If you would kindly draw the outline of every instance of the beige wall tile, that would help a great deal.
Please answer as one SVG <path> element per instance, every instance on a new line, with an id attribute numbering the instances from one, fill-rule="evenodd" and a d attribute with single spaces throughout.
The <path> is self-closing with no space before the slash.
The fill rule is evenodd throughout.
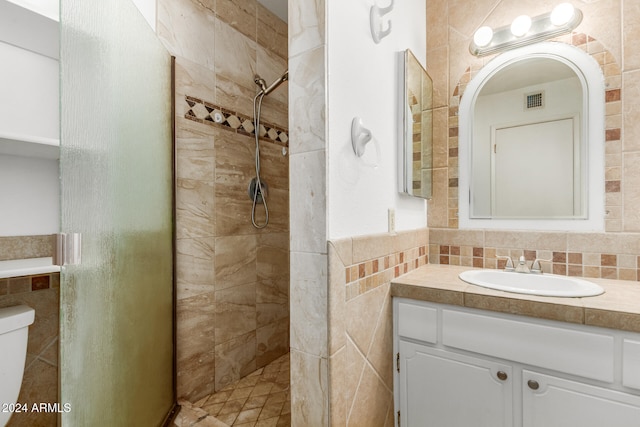
<path id="1" fill-rule="evenodd" d="M 203 293 L 212 292 L 215 279 L 214 267 L 215 240 L 212 236 L 208 238 L 180 239 L 176 241 L 177 263 L 176 273 L 177 279 L 177 299 L 188 298 Z"/>
<path id="2" fill-rule="evenodd" d="M 214 71 L 215 51 L 214 47 L 215 33 L 215 21 L 212 12 L 206 9 L 202 3 L 196 3 L 189 0 L 159 0 L 157 6 L 157 35 L 172 55 L 182 57 L 200 64 Z"/>
<path id="3" fill-rule="evenodd" d="M 256 370 L 256 334 L 255 330 L 242 336 L 215 346 L 215 378 L 216 390 L 220 390 L 229 384 L 243 377 Z"/>
<path id="4" fill-rule="evenodd" d="M 258 368 L 265 366 L 285 354 L 289 352 L 289 319 L 288 317 L 258 328 L 256 331 L 257 348 L 256 355 L 256 364 Z"/>
<path id="5" fill-rule="evenodd" d="M 393 404 L 393 394 L 384 384 L 375 373 L 369 364 L 365 364 L 363 374 L 354 399 L 352 408 L 347 421 L 347 426 L 383 426 L 386 420 L 388 408 Z"/>
<path id="6" fill-rule="evenodd" d="M 449 130 L 448 126 L 449 110 L 447 107 L 442 107 L 434 110 L 433 118 L 434 122 L 433 127 L 433 167 L 437 168 L 448 167 L 448 162 L 449 151 L 448 142 L 448 134 Z"/>
<path id="7" fill-rule="evenodd" d="M 448 40 L 447 36 L 448 34 L 447 27 L 449 24 L 448 20 L 449 12 L 449 5 L 447 0 L 436 0 L 430 2 L 427 8 L 427 26 L 430 37 L 427 37 L 427 51 L 447 46 Z"/>
<path id="8" fill-rule="evenodd" d="M 566 233 L 544 232 L 501 231 L 487 230 L 485 233 L 485 244 L 490 247 L 505 247 L 527 249 L 565 251 L 567 247 L 567 240 Z"/>
<path id="9" fill-rule="evenodd" d="M 429 241 L 434 244 L 466 246 L 473 247 L 484 247 L 484 230 L 457 230 L 433 228 L 429 230 Z"/>
<path id="10" fill-rule="evenodd" d="M 177 305 L 177 361 L 178 371 L 177 376 L 178 398 L 197 400 L 215 391 L 215 373 L 214 350 L 215 329 L 214 324 L 215 296 L 212 292 L 178 300 Z"/>
<path id="11" fill-rule="evenodd" d="M 215 291 L 215 344 L 221 344 L 256 330 L 257 326 L 256 313 L 256 283 L 251 283 Z"/>
<path id="12" fill-rule="evenodd" d="M 232 111 L 238 112 L 249 117 L 253 117 L 253 99 L 256 94 L 256 86 L 245 86 L 236 84 L 233 80 L 222 75 L 216 75 L 216 103 L 217 103 Z"/>
<path id="13" fill-rule="evenodd" d="M 624 183 L 622 195 L 623 195 L 623 222 L 625 231 L 640 231 L 640 169 L 638 165 L 640 161 L 640 152 L 624 153 L 623 165 Z"/>
<path id="14" fill-rule="evenodd" d="M 393 326 L 392 303 L 390 292 L 390 286 L 386 284 L 380 287 L 385 289 L 386 293 L 382 309 L 378 318 L 370 347 L 367 354 L 367 358 L 371 365 L 388 389 L 393 390 L 393 357 L 389 356 L 393 354 Z"/>
<path id="15" fill-rule="evenodd" d="M 215 14 L 221 21 L 231 26 L 236 30 L 250 38 L 255 38 L 256 33 L 257 5 L 256 0 L 215 0 Z"/>
<path id="16" fill-rule="evenodd" d="M 381 286 L 353 299 L 347 302 L 346 310 L 349 314 L 346 323 L 346 332 L 356 345 L 362 354 L 368 354 L 375 330 L 376 325 L 387 296 L 387 287 Z"/>
<path id="17" fill-rule="evenodd" d="M 255 283 L 257 278 L 256 262 L 257 244 L 257 238 L 254 234 L 244 236 L 228 236 L 216 238 L 215 245 L 215 289 L 220 290 L 244 284 Z"/>
<path id="18" fill-rule="evenodd" d="M 625 71 L 640 69 L 640 52 L 637 47 L 637 40 L 640 39 L 640 3 L 633 0 L 622 0 L 622 9 L 623 29 L 624 67 Z"/>
<path id="19" fill-rule="evenodd" d="M 318 253 L 326 253 L 326 182 L 324 178 L 326 172 L 325 157 L 325 150 L 290 155 L 290 175 L 297 178 L 290 183 L 290 216 L 291 250 Z"/>
<path id="20" fill-rule="evenodd" d="M 380 257 L 396 251 L 395 245 L 396 235 L 388 234 L 377 234 L 379 235 L 358 236 L 353 238 L 353 264 Z"/>
<path id="21" fill-rule="evenodd" d="M 215 228 L 215 218 L 214 187 L 212 182 L 200 181 L 184 179 L 177 179 L 177 185 L 176 206 L 177 236 L 178 239 L 214 236 L 213 235 Z"/>
<path id="22" fill-rule="evenodd" d="M 326 87 L 325 64 L 325 47 L 321 46 L 297 56 L 289 58 L 289 108 L 291 112 L 291 119 L 295 125 L 290 128 L 290 149 L 292 155 L 309 151 L 321 150 L 325 148 L 326 142 L 326 128 L 325 120 L 326 102 L 325 95 Z"/>
<path id="23" fill-rule="evenodd" d="M 634 100 L 640 96 L 640 70 L 625 72 L 623 75 L 623 92 L 624 90 L 623 101 L 624 138 L 623 147 L 624 152 L 636 151 L 640 150 L 640 106 Z"/>
<path id="24" fill-rule="evenodd" d="M 345 300 L 346 302 L 346 268 L 332 242 L 328 243 L 328 261 L 329 265 L 328 276 L 329 285 L 328 298 L 328 354 L 332 355 L 337 351 L 345 346 L 345 334 L 346 328 L 345 324 L 347 315 Z M 351 242 L 351 239 L 345 239 L 341 242 Z"/>
<path id="25" fill-rule="evenodd" d="M 215 44 L 215 70 L 217 76 L 222 76 L 244 87 L 255 89 L 254 76 L 256 73 L 256 43 L 254 37 L 250 38 L 236 31 L 226 23 L 216 20 L 215 23 Z"/>
<path id="26" fill-rule="evenodd" d="M 329 427 L 329 401 L 328 388 L 329 384 L 327 359 L 301 352 L 292 349 L 290 353 L 291 362 L 291 426 L 308 426 Z"/>
<path id="27" fill-rule="evenodd" d="M 449 46 L 445 46 L 434 49 L 427 50 L 427 64 L 426 68 L 433 81 L 433 104 L 434 108 L 443 107 L 448 107 L 450 94 L 449 87 Z M 426 38 L 429 39 L 429 34 Z"/>
<path id="28" fill-rule="evenodd" d="M 257 5 L 257 42 L 282 58 L 288 59 L 288 24 L 283 21 L 259 3 Z"/>
<path id="29" fill-rule="evenodd" d="M 210 182 L 214 180 L 215 162 L 214 137 L 210 127 L 202 124 L 179 117 L 177 118 L 176 155 L 176 174 L 178 178 Z"/>
<path id="30" fill-rule="evenodd" d="M 327 292 L 327 268 L 328 262 L 327 255 L 309 253 L 291 252 L 290 314 L 291 318 L 291 348 L 311 354 L 323 357 L 327 357 L 327 339 L 328 335 L 327 310 L 328 297 Z"/>
<path id="31" fill-rule="evenodd" d="M 289 43 L 289 59 L 301 53 L 318 47 L 324 44 L 326 40 L 325 29 L 325 18 L 326 4 L 325 0 L 291 0 L 288 5 L 289 19 L 288 37 Z"/>
<path id="32" fill-rule="evenodd" d="M 4 237 L 0 236 L 0 260 L 24 259 L 29 258 L 47 257 L 52 256 L 53 250 L 53 241 L 51 235 L 39 235 L 35 236 L 28 236 Z"/>
<path id="33" fill-rule="evenodd" d="M 211 69 L 183 57 L 178 56 L 176 59 L 175 68 L 176 114 L 178 118 L 182 118 L 186 112 L 184 97 L 187 95 L 201 99 L 212 103 L 216 103 L 216 75 Z M 179 125 L 177 127 L 179 131 L 183 126 Z"/>
<path id="34" fill-rule="evenodd" d="M 428 200 L 428 227 L 448 227 L 448 172 L 446 168 L 441 168 L 433 170 L 433 195 L 432 199 Z"/>
<path id="35" fill-rule="evenodd" d="M 346 390 L 346 379 L 348 374 L 347 367 L 347 351 L 345 345 L 329 358 L 329 389 L 330 401 L 329 405 L 330 411 L 330 421 L 329 425 L 334 426 L 342 426 L 346 425 L 347 411 L 349 403 L 345 394 Z"/>

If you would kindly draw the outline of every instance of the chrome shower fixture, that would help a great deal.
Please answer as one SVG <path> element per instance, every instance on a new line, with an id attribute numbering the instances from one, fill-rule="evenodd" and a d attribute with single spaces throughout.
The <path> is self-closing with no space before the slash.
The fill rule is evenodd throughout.
<path id="1" fill-rule="evenodd" d="M 254 76 L 254 81 L 256 84 L 256 85 L 260 86 L 261 90 L 264 92 L 266 89 L 266 81 L 262 78 L 257 75 Z"/>
<path id="2" fill-rule="evenodd" d="M 288 80 L 288 69 L 284 74 L 277 79 L 270 85 L 267 88 L 265 80 L 258 75 L 254 76 L 254 81 L 261 89 L 257 96 L 262 95 L 266 96 L 278 87 L 279 85 Z"/>
<path id="3" fill-rule="evenodd" d="M 254 133 L 256 150 L 255 151 L 255 167 L 256 177 L 251 180 L 248 191 L 252 202 L 251 220 L 254 227 L 260 229 L 266 227 L 269 221 L 269 213 L 266 199 L 267 195 L 267 188 L 265 183 L 261 181 L 260 172 L 260 146 L 259 142 L 260 134 L 260 121 L 262 99 L 284 82 L 288 80 L 288 70 L 280 77 L 267 87 L 265 80 L 258 75 L 254 75 L 254 82 L 261 88 L 254 98 Z M 259 202 L 263 204 L 265 212 L 265 218 L 264 223 L 260 224 L 256 223 L 256 207 Z"/>

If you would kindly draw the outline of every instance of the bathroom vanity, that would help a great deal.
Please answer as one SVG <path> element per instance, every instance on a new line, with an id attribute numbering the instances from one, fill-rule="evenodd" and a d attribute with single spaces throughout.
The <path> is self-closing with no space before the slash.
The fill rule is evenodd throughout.
<path id="1" fill-rule="evenodd" d="M 428 265 L 398 278 L 392 283 L 394 351 L 395 364 L 394 381 L 396 416 L 396 426 L 499 427 L 565 427 L 640 426 L 640 283 L 592 279 L 606 290 L 603 295 L 586 298 L 542 297 L 508 293 L 467 284 L 457 277 L 469 267 Z"/>

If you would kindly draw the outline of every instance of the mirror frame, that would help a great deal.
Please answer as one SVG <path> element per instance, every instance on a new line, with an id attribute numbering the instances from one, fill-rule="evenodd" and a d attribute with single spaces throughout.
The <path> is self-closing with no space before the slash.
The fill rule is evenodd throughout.
<path id="1" fill-rule="evenodd" d="M 398 131 L 398 190 L 401 194 L 429 200 L 433 197 L 433 80 L 421 63 L 409 48 L 399 53 L 400 88 L 399 107 L 399 122 L 401 126 Z M 431 125 L 426 133 L 423 125 L 420 133 L 421 144 L 424 144 L 427 132 L 431 153 L 431 161 L 426 168 L 422 167 L 425 152 L 421 151 L 420 170 L 427 170 L 430 176 L 427 188 L 422 188 L 421 194 L 414 191 L 414 134 L 408 132 L 409 120 L 407 111 L 409 92 L 409 65 L 416 65 L 421 73 L 422 82 L 427 78 L 431 86 L 431 104 L 426 109 L 422 103 L 424 96 L 424 87 L 422 87 L 421 114 L 427 111 L 431 112 Z"/>
<path id="2" fill-rule="evenodd" d="M 535 230 L 586 231 L 604 231 L 604 200 L 605 195 L 604 170 L 604 141 L 605 95 L 604 76 L 598 63 L 586 52 L 564 43 L 556 42 L 543 42 L 512 50 L 496 57 L 484 66 L 466 87 L 460 103 L 459 112 L 459 229 L 512 229 Z M 583 103 L 581 129 L 581 143 L 586 159 L 583 176 L 587 196 L 585 218 L 559 219 L 549 218 L 517 219 L 470 218 L 471 184 L 471 151 L 473 131 L 473 114 L 477 98 L 483 87 L 496 73 L 518 61 L 536 57 L 553 59 L 561 62 L 574 70 L 580 81 L 583 91 Z"/>

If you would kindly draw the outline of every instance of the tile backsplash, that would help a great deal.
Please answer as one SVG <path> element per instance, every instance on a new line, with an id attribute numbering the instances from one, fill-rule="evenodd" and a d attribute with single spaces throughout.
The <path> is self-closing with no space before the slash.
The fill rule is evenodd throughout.
<path id="1" fill-rule="evenodd" d="M 506 261 L 495 257 L 502 256 L 510 256 L 515 262 L 522 255 L 530 263 L 537 258 L 543 260 L 541 264 L 544 272 L 562 275 L 639 281 L 640 277 L 640 235 L 633 233 L 582 233 L 470 230 L 430 229 L 429 259 L 431 264 L 445 264 L 484 268 L 504 268 Z"/>

